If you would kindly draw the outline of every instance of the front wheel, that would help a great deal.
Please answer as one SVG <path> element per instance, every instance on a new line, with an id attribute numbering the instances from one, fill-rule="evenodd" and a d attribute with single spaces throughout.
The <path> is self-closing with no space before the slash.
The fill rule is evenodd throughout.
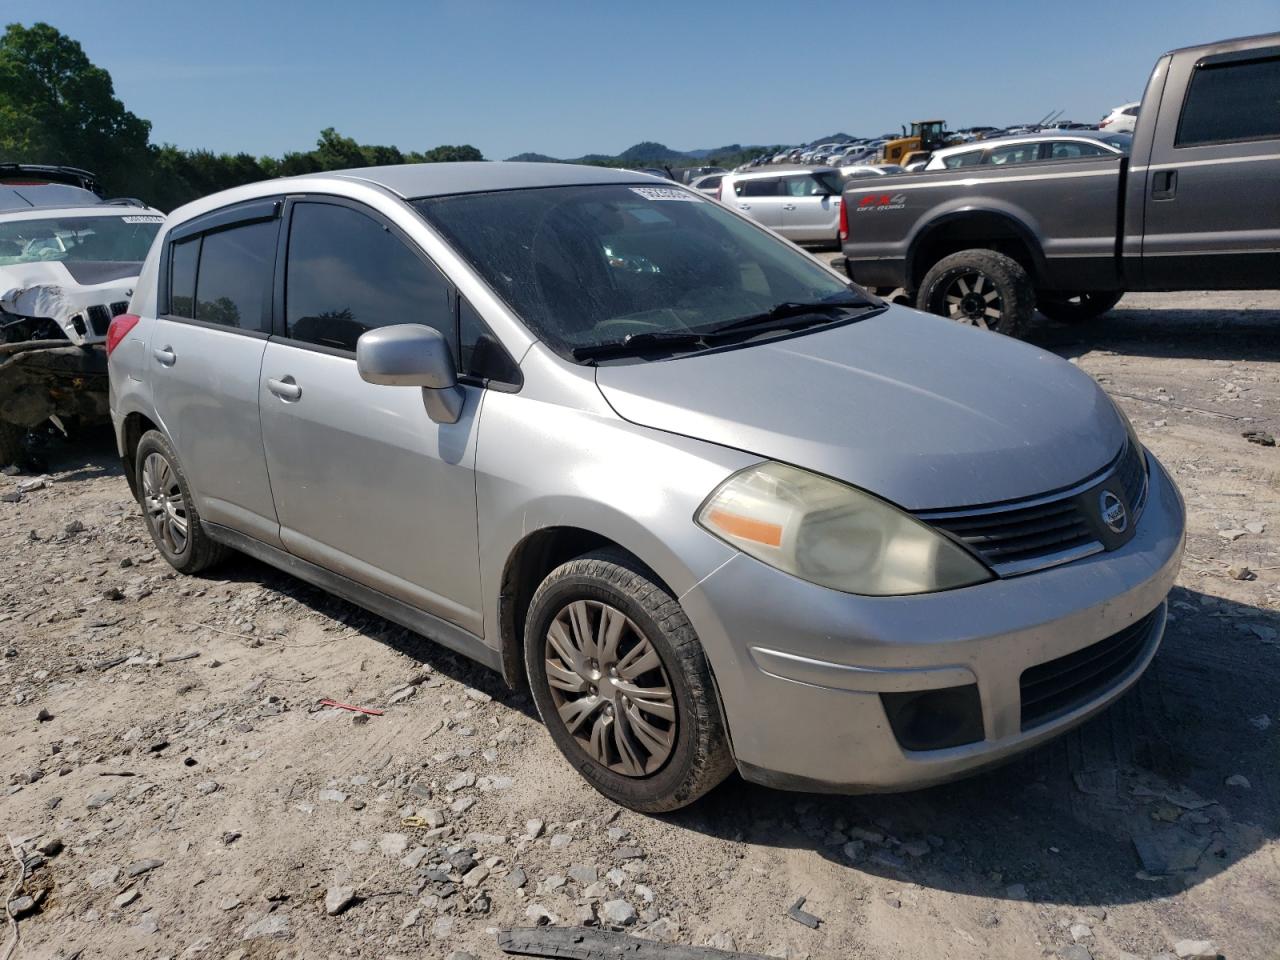
<path id="1" fill-rule="evenodd" d="M 963 323 L 1015 337 L 1021 336 L 1033 316 L 1036 304 L 1034 290 L 1026 270 L 1016 260 L 990 249 L 969 249 L 952 254 L 937 262 L 924 277 L 917 294 L 917 308 Z"/>
<path id="2" fill-rule="evenodd" d="M 1037 307 L 1048 319 L 1066 323 L 1083 323 L 1099 318 L 1112 309 L 1123 296 L 1123 291 L 1100 291 L 1102 292 L 1063 293 L 1040 292 L 1037 296 Z"/>
<path id="3" fill-rule="evenodd" d="M 586 555 L 555 568 L 534 594 L 526 620 L 524 653 L 532 694 L 544 723 L 560 752 L 594 788 L 617 803 L 642 812 L 667 812 L 690 804 L 719 783 L 734 766 L 705 655 L 682 608 L 642 565 L 621 551 L 607 550 Z"/>

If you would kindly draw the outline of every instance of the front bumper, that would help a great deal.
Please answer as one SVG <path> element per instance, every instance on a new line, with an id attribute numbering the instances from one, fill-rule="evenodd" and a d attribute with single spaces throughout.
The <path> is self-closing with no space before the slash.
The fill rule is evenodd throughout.
<path id="1" fill-rule="evenodd" d="M 849 792 L 891 791 L 926 786 L 997 764 L 1078 724 L 1119 697 L 1146 670 L 1163 636 L 1166 598 L 1179 571 L 1185 531 L 1185 510 L 1175 486 L 1155 458 L 1148 455 L 1150 478 L 1148 501 L 1134 537 L 1123 547 L 1056 568 L 936 594 L 896 598 L 856 597 L 808 584 L 739 554 L 680 599 L 712 663 L 740 771 L 749 779 L 784 788 Z M 1151 614 L 1138 650 L 1120 673 L 1047 721 L 1024 730 L 1020 681 L 1024 671 L 1111 638 Z M 904 750 L 892 729 L 880 695 L 962 686 L 976 684 L 981 704 L 981 740 L 935 750 Z"/>
<path id="2" fill-rule="evenodd" d="M 108 417 L 108 376 L 105 347 L 101 344 L 76 345 L 68 343 L 26 350 L 0 358 L 0 420 L 28 427 L 35 427 L 53 415 L 64 417 L 76 416 L 85 422 L 103 421 Z"/>

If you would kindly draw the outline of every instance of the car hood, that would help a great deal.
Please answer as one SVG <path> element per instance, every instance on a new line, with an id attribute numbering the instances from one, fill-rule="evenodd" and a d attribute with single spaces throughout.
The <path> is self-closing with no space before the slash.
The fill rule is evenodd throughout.
<path id="1" fill-rule="evenodd" d="M 142 264 L 135 262 L 100 262 L 68 263 L 60 261 L 38 261 L 0 267 L 0 309 L 19 316 L 54 319 L 73 343 L 99 342 L 104 337 L 86 326 L 86 336 L 76 330 L 72 318 L 89 307 L 130 301 Z"/>
<path id="2" fill-rule="evenodd" d="M 1090 377 L 1057 356 L 1008 338 L 898 306 L 878 316 L 838 327 L 741 348 L 662 361 L 599 366 L 597 385 L 616 412 L 630 422 L 735 448 L 839 478 L 914 511 L 980 505 L 1038 495 L 1071 486 L 1108 465 L 1124 443 L 1125 427 L 1111 401 Z"/>

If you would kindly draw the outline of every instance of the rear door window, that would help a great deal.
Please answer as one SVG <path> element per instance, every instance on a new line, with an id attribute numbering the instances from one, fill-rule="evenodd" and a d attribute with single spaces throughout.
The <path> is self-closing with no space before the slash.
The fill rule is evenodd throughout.
<path id="1" fill-rule="evenodd" d="M 982 159 L 982 150 L 972 150 L 948 156 L 943 158 L 943 163 L 945 167 L 949 169 L 973 165 L 977 165 Z"/>
<path id="2" fill-rule="evenodd" d="M 447 338 L 456 357 L 458 346 L 447 281 L 438 269 L 426 262 L 380 222 L 350 207 L 320 202 L 298 202 L 292 209 L 286 273 L 286 332 L 290 339 L 354 352 L 359 335 L 370 329 L 396 324 L 419 323 L 434 327 Z"/>
<path id="3" fill-rule="evenodd" d="M 988 148 L 982 163 L 994 165 L 1018 164 L 1032 162 L 1039 158 L 1041 142 L 1033 142 Z"/>
<path id="4" fill-rule="evenodd" d="M 1049 150 L 1048 159 L 1057 160 L 1062 160 L 1103 156 L 1115 156 L 1112 152 L 1097 144 L 1081 141 L 1053 141 L 1048 146 Z"/>
<path id="5" fill-rule="evenodd" d="M 782 192 L 780 179 L 750 179 L 735 183 L 735 192 L 738 196 L 757 197 L 780 196 Z"/>
<path id="6" fill-rule="evenodd" d="M 1238 60 L 1198 65 L 1193 73 L 1180 119 L 1174 146 L 1181 147 L 1206 144 L 1280 138 L 1280 56 L 1271 56 L 1242 62 Z"/>
<path id="7" fill-rule="evenodd" d="M 272 280 L 277 239 L 278 220 L 269 220 L 246 224 L 205 234 L 200 242 L 200 255 L 195 287 L 195 320 L 262 333 L 270 333 Z"/>

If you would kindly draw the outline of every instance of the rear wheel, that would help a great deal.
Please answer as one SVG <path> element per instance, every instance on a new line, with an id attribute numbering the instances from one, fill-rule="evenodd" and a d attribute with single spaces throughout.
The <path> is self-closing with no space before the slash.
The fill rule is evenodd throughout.
<path id="1" fill-rule="evenodd" d="M 1035 294 L 1026 271 L 1018 262 L 1005 255 L 989 249 L 971 249 L 949 255 L 934 265 L 925 276 L 917 294 L 917 308 L 963 323 L 1016 337 L 1022 335 L 1035 310 Z"/>
<path id="2" fill-rule="evenodd" d="M 1037 307 L 1042 314 L 1055 321 L 1067 323 L 1078 323 L 1087 322 L 1098 318 L 1110 311 L 1123 296 L 1123 291 L 1102 291 L 1100 292 L 1085 292 L 1073 294 L 1041 292 L 1037 294 Z"/>
<path id="3" fill-rule="evenodd" d="M 149 430 L 141 437 L 136 454 L 136 473 L 139 480 L 139 498 L 148 530 L 158 550 L 170 565 L 183 574 L 195 574 L 220 561 L 228 552 L 226 547 L 210 539 L 203 529 L 186 478 L 166 437 L 157 430 Z"/>
<path id="4" fill-rule="evenodd" d="M 524 650 L 532 694 L 547 730 L 563 755 L 594 788 L 619 804 L 644 812 L 671 811 L 693 802 L 728 775 L 733 765 L 708 666 L 694 631 L 676 600 L 636 561 L 621 551 L 607 550 L 586 555 L 554 569 L 534 595 L 526 622 Z"/>

